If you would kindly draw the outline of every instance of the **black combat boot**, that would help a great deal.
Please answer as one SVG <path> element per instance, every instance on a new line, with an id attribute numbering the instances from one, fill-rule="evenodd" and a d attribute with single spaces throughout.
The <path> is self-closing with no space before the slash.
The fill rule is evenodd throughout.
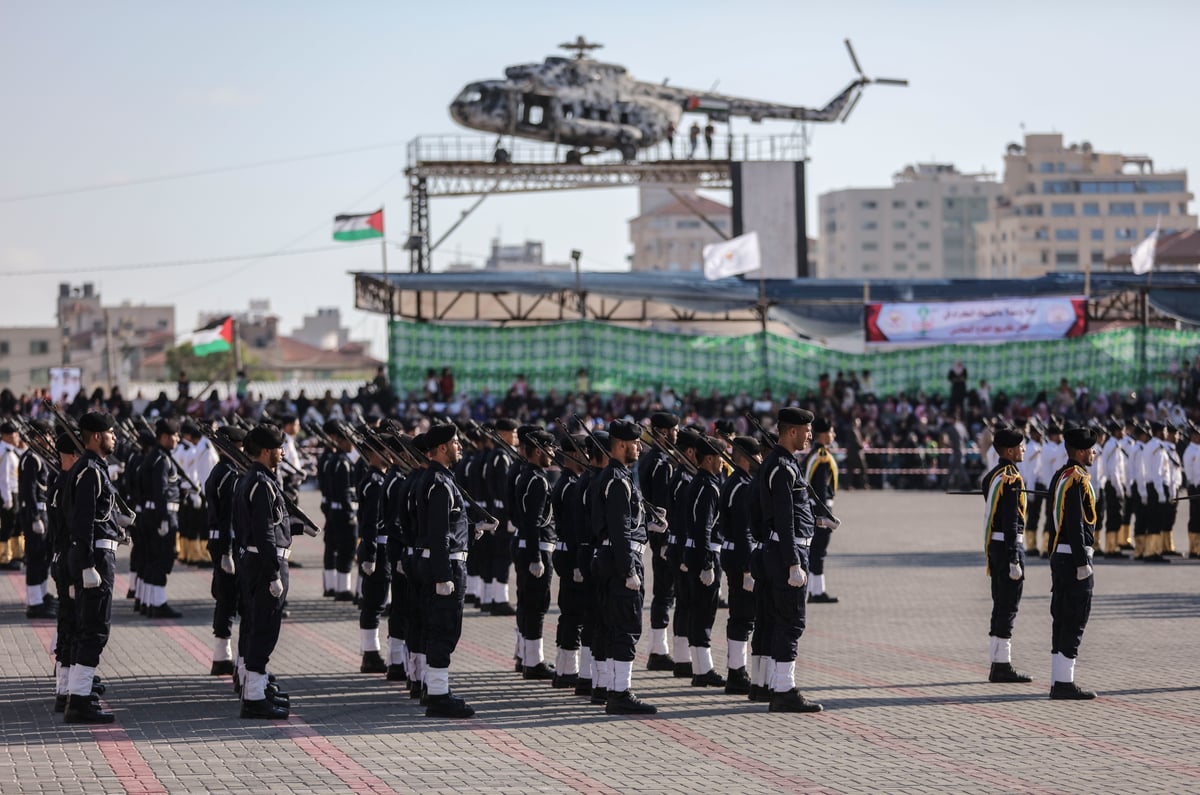
<path id="1" fill-rule="evenodd" d="M 823 707 L 818 703 L 809 701 L 800 694 L 797 688 L 793 688 L 787 691 L 772 693 L 769 706 L 769 712 L 817 713 L 822 711 Z"/>
<path id="2" fill-rule="evenodd" d="M 1032 677 L 1014 669 L 1011 663 L 992 663 L 989 675 L 989 682 L 996 683 L 1027 683 L 1032 681 Z"/>
<path id="3" fill-rule="evenodd" d="M 631 689 L 618 692 L 608 692 L 605 708 L 606 714 L 656 714 L 657 708 L 639 699 Z"/>

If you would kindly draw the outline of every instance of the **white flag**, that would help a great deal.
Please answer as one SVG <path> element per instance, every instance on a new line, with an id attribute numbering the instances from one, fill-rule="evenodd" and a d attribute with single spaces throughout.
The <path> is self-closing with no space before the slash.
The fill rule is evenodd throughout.
<path id="1" fill-rule="evenodd" d="M 1149 273 L 1154 268 L 1158 234 L 1159 234 L 1159 226 L 1156 222 L 1156 228 L 1133 250 L 1131 260 L 1133 273 L 1139 275 Z"/>
<path id="2" fill-rule="evenodd" d="M 761 267 L 761 257 L 757 232 L 750 232 L 726 241 L 707 245 L 702 250 L 705 279 L 713 280 L 733 276 L 757 270 Z"/>

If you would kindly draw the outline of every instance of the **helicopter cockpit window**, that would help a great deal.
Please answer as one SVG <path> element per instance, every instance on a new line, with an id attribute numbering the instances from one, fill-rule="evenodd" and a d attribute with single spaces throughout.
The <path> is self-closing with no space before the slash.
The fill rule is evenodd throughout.
<path id="1" fill-rule="evenodd" d="M 533 94 L 525 94 L 522 98 L 522 112 L 521 117 L 524 124 L 533 127 L 544 127 L 548 120 L 548 109 L 550 98 L 546 96 Z"/>
<path id="2" fill-rule="evenodd" d="M 466 104 L 472 104 L 479 103 L 483 98 L 482 93 L 479 89 L 472 87 L 467 87 L 459 95 L 456 102 Z"/>

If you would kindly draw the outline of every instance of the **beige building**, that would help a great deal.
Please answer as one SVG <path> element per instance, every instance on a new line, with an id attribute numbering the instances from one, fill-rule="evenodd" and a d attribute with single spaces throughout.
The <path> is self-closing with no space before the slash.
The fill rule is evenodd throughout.
<path id="1" fill-rule="evenodd" d="M 631 239 L 634 249 L 631 262 L 631 271 L 701 272 L 703 263 L 702 250 L 705 245 L 718 242 L 732 234 L 731 207 L 689 191 L 679 190 L 682 200 L 663 188 L 642 188 L 639 193 L 640 214 L 629 222 Z M 702 220 L 697 211 L 721 230 L 720 234 Z"/>
<path id="2" fill-rule="evenodd" d="M 62 360 L 62 337 L 60 329 L 53 326 L 41 327 L 20 327 L 0 328 L 0 388 L 7 388 L 17 395 L 28 393 L 31 389 L 49 387 L 49 369 L 60 365 Z"/>
<path id="3" fill-rule="evenodd" d="M 1188 191 L 1186 171 L 1156 172 L 1149 156 L 1096 152 L 1088 141 L 1065 146 L 1062 134 L 1026 134 L 1024 145 L 1010 144 L 1006 155 L 1002 195 L 996 199 L 991 218 L 976 225 L 978 276 L 986 278 L 1028 278 L 1050 273 L 1106 269 L 1106 260 L 1128 251 L 1160 224 L 1164 234 L 1197 228 L 1197 217 L 1188 213 L 1192 194 Z"/>
<path id="4" fill-rule="evenodd" d="M 1002 189 L 990 174 L 964 174 L 948 163 L 912 164 L 893 177 L 893 187 L 848 189 L 824 193 L 818 200 L 821 244 L 815 274 L 819 278 L 839 279 L 974 278 L 976 258 L 974 224 L 987 218 L 989 206 Z"/>
<path id="5" fill-rule="evenodd" d="M 57 301 L 57 311 L 60 355 L 54 364 L 80 367 L 82 382 L 86 387 L 115 385 L 124 381 L 141 379 L 142 361 L 174 344 L 175 312 L 173 305 L 136 305 L 126 301 L 114 306 L 104 306 L 92 283 L 77 285 L 60 283 Z"/>

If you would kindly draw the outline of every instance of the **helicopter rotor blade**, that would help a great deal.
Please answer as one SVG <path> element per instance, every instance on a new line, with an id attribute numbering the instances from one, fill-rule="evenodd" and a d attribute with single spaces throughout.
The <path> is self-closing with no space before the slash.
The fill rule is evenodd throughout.
<path id="1" fill-rule="evenodd" d="M 855 94 L 849 104 L 841 115 L 839 119 L 840 122 L 845 123 L 852 111 L 861 99 L 862 97 L 861 87 Z"/>
<path id="2" fill-rule="evenodd" d="M 910 85 L 908 79 L 885 78 L 876 78 L 871 80 L 872 83 L 882 85 L 906 86 Z"/>
<path id="3" fill-rule="evenodd" d="M 861 76 L 866 76 L 857 58 L 854 50 L 849 39 L 847 37 L 844 41 L 853 65 L 857 72 Z"/>

